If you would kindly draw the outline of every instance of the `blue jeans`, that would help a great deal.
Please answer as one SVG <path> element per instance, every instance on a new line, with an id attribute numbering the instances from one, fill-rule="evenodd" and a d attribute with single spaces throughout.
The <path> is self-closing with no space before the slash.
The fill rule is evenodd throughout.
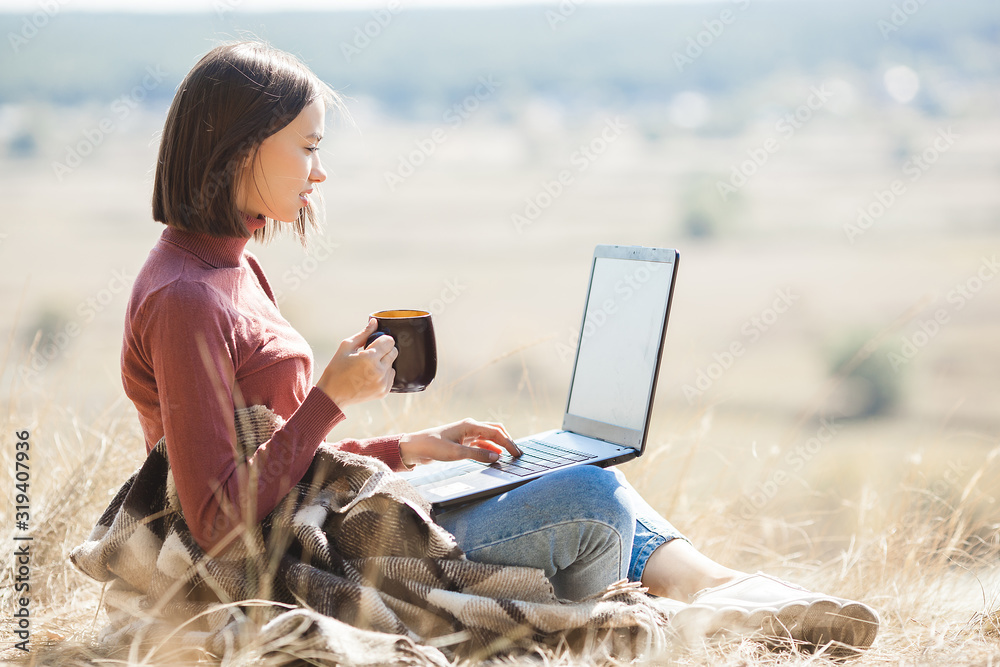
<path id="1" fill-rule="evenodd" d="M 686 539 L 642 499 L 619 471 L 584 465 L 550 474 L 500 495 L 437 514 L 436 521 L 456 536 L 459 545 L 472 561 L 540 568 L 552 582 L 557 596 L 564 599 L 577 600 L 602 591 L 610 584 L 621 579 L 640 581 L 647 561 L 655 549 L 673 539 Z"/>

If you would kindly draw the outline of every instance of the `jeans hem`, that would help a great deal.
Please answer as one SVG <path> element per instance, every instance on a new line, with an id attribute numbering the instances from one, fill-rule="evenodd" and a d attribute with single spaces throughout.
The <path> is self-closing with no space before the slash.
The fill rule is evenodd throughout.
<path id="1" fill-rule="evenodd" d="M 628 575 L 628 580 L 634 582 L 640 582 L 648 560 L 656 549 L 665 544 L 674 540 L 679 539 L 690 542 L 685 536 L 676 532 L 664 534 L 653 533 L 637 552 L 633 552 L 632 561 L 629 568 Z M 637 522 L 649 531 L 649 527 L 641 519 Z"/>

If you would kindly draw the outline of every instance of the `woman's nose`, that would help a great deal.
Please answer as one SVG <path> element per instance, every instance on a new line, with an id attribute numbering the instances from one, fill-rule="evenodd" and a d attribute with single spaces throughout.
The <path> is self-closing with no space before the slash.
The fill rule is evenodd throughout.
<path id="1" fill-rule="evenodd" d="M 326 180 L 327 174 L 325 170 L 324 170 L 318 157 L 314 161 L 310 174 L 310 181 L 317 183 L 320 183 Z"/>

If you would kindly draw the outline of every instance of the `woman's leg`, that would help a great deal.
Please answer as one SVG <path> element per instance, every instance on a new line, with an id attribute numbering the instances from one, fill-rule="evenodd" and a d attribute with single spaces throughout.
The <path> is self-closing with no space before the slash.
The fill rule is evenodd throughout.
<path id="1" fill-rule="evenodd" d="M 454 534 L 469 559 L 474 561 L 541 568 L 553 583 L 557 596 L 564 599 L 578 600 L 604 590 L 607 586 L 628 575 L 636 525 L 631 492 L 622 486 L 617 475 L 611 471 L 591 466 L 579 466 L 545 476 L 501 495 L 439 514 L 436 518 L 439 524 Z"/>
<path id="2" fill-rule="evenodd" d="M 686 602 L 698 591 L 728 582 L 745 574 L 721 565 L 700 552 L 675 528 L 649 505 L 634 489 L 619 470 L 613 472 L 630 498 L 637 520 L 629 577 L 633 581 L 641 581 L 651 594 L 661 597 L 667 597 Z"/>
<path id="3" fill-rule="evenodd" d="M 729 582 L 743 573 L 724 567 L 700 553 L 674 527 L 647 504 L 618 470 L 581 466 L 549 475 L 501 495 L 439 514 L 436 520 L 454 535 L 471 561 L 539 567 L 553 582 L 557 595 L 567 599 L 579 599 L 600 591 L 613 582 L 623 578 L 643 583 L 652 595 L 686 601 L 697 591 Z"/>
<path id="4" fill-rule="evenodd" d="M 703 555 L 686 540 L 676 539 L 662 545 L 653 552 L 649 559 L 641 577 L 641 581 L 651 594 L 661 597 L 667 597 L 686 602 L 699 591 L 726 583 L 746 574 L 724 566 Z"/>
<path id="5" fill-rule="evenodd" d="M 722 631 L 764 635 L 818 646 L 832 643 L 833 647 L 855 649 L 870 646 L 877 633 L 880 621 L 877 611 L 865 604 L 828 595 L 815 593 L 761 573 L 750 575 L 722 566 L 698 551 L 636 493 L 619 472 L 623 488 L 628 488 L 637 520 L 630 579 L 641 581 L 653 595 L 694 603 L 689 607 L 678 610 L 672 621 L 682 635 L 692 639 Z"/>
<path id="6" fill-rule="evenodd" d="M 720 631 L 755 633 L 820 646 L 863 648 L 872 644 L 880 624 L 877 612 L 863 603 L 815 593 L 761 573 L 750 575 L 725 567 L 700 553 L 670 523 L 649 506 L 618 471 L 582 466 L 554 473 L 502 495 L 439 515 L 438 522 L 455 535 L 471 560 L 542 568 L 552 581 L 558 596 L 575 600 L 600 592 L 621 577 L 640 582 L 654 595 L 694 603 L 671 609 L 679 632 L 693 639 Z"/>

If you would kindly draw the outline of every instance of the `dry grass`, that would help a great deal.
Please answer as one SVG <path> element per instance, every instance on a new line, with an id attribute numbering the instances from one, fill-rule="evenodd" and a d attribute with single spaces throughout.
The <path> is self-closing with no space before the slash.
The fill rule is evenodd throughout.
<path id="1" fill-rule="evenodd" d="M 558 424 L 571 365 L 552 352 L 579 321 L 586 260 L 596 243 L 638 243 L 682 248 L 682 263 L 648 455 L 623 467 L 637 489 L 711 556 L 738 569 L 766 571 L 815 589 L 866 600 L 881 612 L 884 624 L 874 647 L 850 664 L 1000 665 L 1000 534 L 997 392 L 1000 281 L 992 281 L 959 312 L 945 297 L 956 284 L 970 280 L 997 246 L 999 199 L 995 185 L 1000 126 L 992 116 L 960 119 L 964 139 L 876 226 L 854 245 L 845 241 L 842 224 L 898 175 L 892 139 L 903 132 L 918 146 L 935 133 L 939 119 L 885 116 L 877 121 L 816 121 L 746 187 L 716 239 L 700 241 L 684 237 L 685 194 L 700 173 L 712 185 L 759 137 L 704 137 L 674 132 L 654 141 L 631 131 L 533 226 L 518 234 L 509 220 L 594 130 L 545 139 L 543 153 L 515 128 L 469 126 L 455 132 L 437 158 L 390 197 L 382 175 L 427 127 L 366 127 L 363 138 L 335 137 L 324 162 L 333 170 L 326 186 L 332 259 L 308 264 L 294 242 L 254 248 L 274 286 L 286 292 L 281 309 L 323 360 L 376 309 L 430 305 L 456 282 L 462 293 L 434 314 L 443 359 L 435 385 L 418 397 L 394 397 L 353 413 L 333 437 L 354 437 L 419 428 L 468 416 L 501 420 L 518 436 Z M 135 274 L 160 230 L 148 220 L 149 173 L 162 116 L 116 135 L 53 193 L 49 161 L 0 161 L 0 199 L 9 204 L 8 222 L 0 230 L 0 315 L 12 341 L 0 358 L 1 517 L 5 554 L 13 553 L 13 432 L 28 429 L 32 438 L 32 655 L 9 648 L 14 593 L 8 555 L 0 579 L 0 660 L 52 665 L 198 664 L 169 642 L 106 656 L 93 643 L 106 618 L 100 608 L 101 586 L 75 571 L 67 557 L 144 454 L 135 414 L 121 393 L 117 362 L 126 292 L 115 292 L 92 321 L 81 316 L 79 305 L 112 287 L 112 270 Z M 787 453 L 819 428 L 808 406 L 831 404 L 816 392 L 828 379 L 827 347 L 863 330 L 882 331 L 915 306 L 924 308 L 887 339 L 896 348 L 940 307 L 952 320 L 898 375 L 904 395 L 896 412 L 878 419 L 840 423 L 838 433 L 799 470 L 788 463 Z M 747 341 L 740 328 L 770 304 L 778 288 L 791 288 L 802 297 L 707 393 L 709 409 L 688 405 L 680 389 L 733 341 Z M 649 664 L 712 665 L 832 664 L 828 657 L 767 651 L 755 642 L 730 642 L 647 657 Z M 40 388 L 25 387 L 14 371 L 38 331 L 63 332 L 70 323 L 81 330 L 40 373 Z M 556 666 L 600 662 L 598 656 L 544 653 L 505 662 Z M 267 664 L 252 645 L 244 653 L 204 664 Z M 787 476 L 757 507 L 751 501 L 779 471 Z M 518 150 L 486 160 L 498 137 Z M 66 142 L 91 121 L 68 118 Z M 295 269 L 309 273 L 301 285 L 290 277 Z"/>
<path id="2" fill-rule="evenodd" d="M 740 490 L 680 482 L 665 501 L 652 492 L 651 480 L 691 474 L 691 460 L 706 455 L 708 444 L 670 449 L 631 471 L 634 483 L 671 516 L 707 552 L 740 568 L 770 571 L 816 589 L 865 600 L 880 610 L 884 623 L 874 648 L 851 660 L 851 664 L 984 665 L 1000 659 L 1000 542 L 992 493 L 1000 477 L 1000 456 L 981 449 L 978 464 L 947 484 L 930 483 L 939 461 L 911 464 L 902 483 L 892 488 L 861 488 L 860 496 L 835 498 L 815 493 L 797 513 L 787 501 L 802 495 L 792 491 L 747 518 Z M 4 469 L 13 469 L 11 434 L 16 430 L 30 429 L 33 443 L 49 438 L 55 447 L 34 447 L 39 458 L 33 458 L 31 600 L 32 617 L 31 655 L 6 647 L 0 657 L 16 664 L 59 665 L 285 664 L 270 654 L 274 646 L 257 646 L 252 641 L 237 654 L 219 657 L 198 654 L 163 640 L 111 655 L 96 644 L 96 634 L 106 619 L 99 607 L 102 587 L 74 570 L 65 554 L 82 540 L 118 485 L 137 466 L 142 449 L 129 411 L 116 404 L 86 424 L 49 402 L 43 408 L 5 420 Z M 680 647 L 640 660 L 639 664 L 763 666 L 768 665 L 840 664 L 830 656 L 770 650 L 754 641 L 731 641 L 698 647 Z M 540 650 L 536 655 L 496 660 L 498 664 L 576 665 L 614 663 L 613 657 Z M 712 441 L 713 426 L 704 420 L 670 436 L 679 442 Z M 0 605 L 13 609 L 12 571 L 6 568 L 0 581 Z M 891 456 L 870 456 L 872 466 L 886 465 Z M 4 525 L 13 525 L 10 509 L 3 510 Z M 4 637 L 10 637 L 10 619 L 4 619 Z"/>

